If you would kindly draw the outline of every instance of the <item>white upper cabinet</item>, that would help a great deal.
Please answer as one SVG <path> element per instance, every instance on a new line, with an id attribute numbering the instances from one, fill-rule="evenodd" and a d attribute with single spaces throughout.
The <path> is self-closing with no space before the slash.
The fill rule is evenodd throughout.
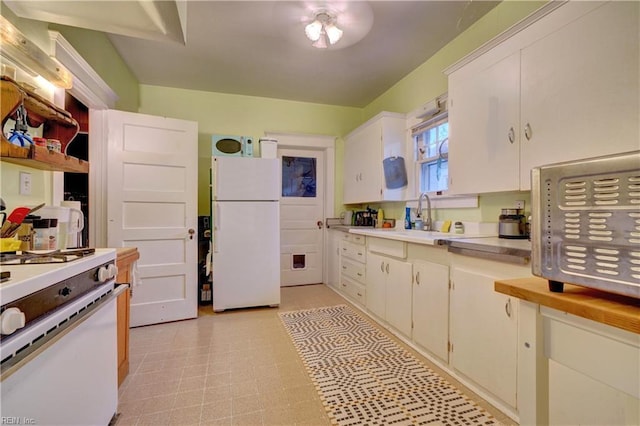
<path id="1" fill-rule="evenodd" d="M 640 140 L 640 70 L 639 64 L 640 38 L 640 2 L 568 2 L 470 62 L 455 70 L 449 76 L 449 114 L 450 130 L 449 159 L 449 193 L 462 194 L 518 190 L 530 190 L 530 169 L 540 165 L 636 150 Z"/>
<path id="2" fill-rule="evenodd" d="M 519 167 L 519 136 L 516 131 L 519 127 L 520 53 L 516 52 L 470 76 L 460 73 L 453 74 L 449 79 L 449 109 L 449 177 L 449 192 L 466 194 L 496 191 L 507 191 L 518 189 Z"/>
<path id="3" fill-rule="evenodd" d="M 640 19 L 638 2 L 612 2 L 601 7 L 522 50 L 521 113 L 521 130 L 530 126 L 531 135 L 521 140 L 521 189 L 530 189 L 530 169 L 543 164 L 598 156 L 640 149 L 640 65 Z"/>
<path id="4" fill-rule="evenodd" d="M 404 115 L 384 112 L 379 114 L 355 130 L 346 137 L 344 155 L 344 169 L 343 173 L 344 189 L 343 202 L 347 204 L 384 201 L 402 200 L 404 196 L 403 189 L 387 189 L 385 184 L 383 166 L 383 159 L 388 157 L 395 156 L 405 157 L 406 145 L 406 123 Z M 405 158 L 406 165 L 409 160 Z"/>

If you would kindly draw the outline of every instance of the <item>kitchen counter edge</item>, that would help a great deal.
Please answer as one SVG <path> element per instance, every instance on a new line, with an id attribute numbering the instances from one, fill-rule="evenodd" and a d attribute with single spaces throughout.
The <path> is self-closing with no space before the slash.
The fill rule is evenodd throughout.
<path id="1" fill-rule="evenodd" d="M 640 299 L 619 295 L 590 288 L 565 283 L 563 293 L 549 292 L 547 280 L 537 277 L 522 278 L 496 281 L 494 285 L 495 291 L 501 293 L 544 306 L 628 331 L 640 334 Z"/>
<path id="2" fill-rule="evenodd" d="M 338 225 L 331 228 L 365 236 L 403 241 L 408 243 L 441 246 L 447 246 L 451 252 L 465 255 L 518 264 L 528 264 L 531 256 L 531 243 L 527 240 L 520 240 L 502 239 L 494 236 L 478 235 L 470 235 L 464 236 L 453 234 L 441 233 L 431 236 L 425 233 L 423 237 L 419 231 L 415 231 L 416 235 L 408 235 L 404 232 L 396 230 L 384 230 L 379 228 L 361 227 Z"/>

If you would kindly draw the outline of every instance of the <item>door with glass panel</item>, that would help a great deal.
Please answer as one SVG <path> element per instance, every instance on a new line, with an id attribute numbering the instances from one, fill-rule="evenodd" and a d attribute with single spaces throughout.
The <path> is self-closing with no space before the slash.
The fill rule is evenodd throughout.
<path id="1" fill-rule="evenodd" d="M 323 283 L 323 253 L 324 189 L 323 185 L 324 155 L 324 150 L 298 150 L 278 149 L 278 156 L 281 160 L 282 174 L 282 183 L 280 203 L 281 213 L 280 223 L 281 241 L 281 286 L 290 286 Z"/>

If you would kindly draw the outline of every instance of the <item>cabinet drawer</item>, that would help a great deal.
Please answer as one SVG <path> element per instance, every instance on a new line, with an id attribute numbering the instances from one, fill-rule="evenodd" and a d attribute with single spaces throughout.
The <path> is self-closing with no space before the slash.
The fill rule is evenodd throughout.
<path id="1" fill-rule="evenodd" d="M 374 252 L 402 259 L 406 258 L 406 243 L 399 241 L 386 239 L 376 238 L 368 238 L 368 251 Z"/>
<path id="2" fill-rule="evenodd" d="M 345 293 L 345 295 L 360 305 L 364 305 L 366 300 L 366 295 L 364 286 L 350 279 L 343 275 L 341 278 L 340 290 Z"/>
<path id="3" fill-rule="evenodd" d="M 366 262 L 366 254 L 364 245 L 360 245 L 347 241 L 341 241 L 341 251 L 342 256 L 362 263 Z"/>
<path id="4" fill-rule="evenodd" d="M 344 259 L 341 264 L 341 270 L 343 274 L 361 283 L 365 283 L 365 264 L 358 262 L 354 262 L 350 260 Z"/>
<path id="5" fill-rule="evenodd" d="M 343 236 L 343 241 L 346 241 L 351 242 L 355 244 L 364 245 L 365 243 L 365 236 L 363 235 L 354 234 L 348 233 L 344 233 Z"/>

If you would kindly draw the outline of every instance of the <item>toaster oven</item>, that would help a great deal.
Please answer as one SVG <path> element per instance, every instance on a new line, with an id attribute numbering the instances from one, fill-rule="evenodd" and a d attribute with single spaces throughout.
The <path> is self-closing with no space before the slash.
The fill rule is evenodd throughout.
<path id="1" fill-rule="evenodd" d="M 569 283 L 633 297 L 640 298 L 640 150 L 614 155 L 544 166 L 532 169 L 532 222 L 531 229 L 533 274 L 548 279 L 550 291 L 563 292 L 563 283 Z"/>

